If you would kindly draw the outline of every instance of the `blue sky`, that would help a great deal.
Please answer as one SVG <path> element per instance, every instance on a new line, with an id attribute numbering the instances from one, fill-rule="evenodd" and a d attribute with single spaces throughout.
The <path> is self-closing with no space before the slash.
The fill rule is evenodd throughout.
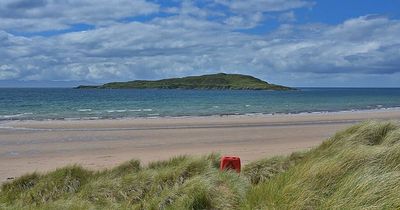
<path id="1" fill-rule="evenodd" d="M 395 0 L 310 1 L 306 0 L 249 0 L 245 1 L 225 0 L 184 1 L 142 0 L 72 0 L 68 1 L 46 0 L 1 0 L 0 5 L 0 86 L 73 86 L 77 84 L 95 84 L 113 81 L 125 81 L 139 79 L 155 79 L 222 72 L 249 74 L 273 83 L 292 86 L 357 87 L 400 87 L 400 1 Z"/>

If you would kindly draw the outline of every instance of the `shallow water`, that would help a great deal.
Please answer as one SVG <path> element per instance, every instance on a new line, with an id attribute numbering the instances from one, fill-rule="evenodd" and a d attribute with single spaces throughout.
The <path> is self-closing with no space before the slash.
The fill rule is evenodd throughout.
<path id="1" fill-rule="evenodd" d="M 378 109 L 400 107 L 400 88 L 303 88 L 298 91 L 262 91 L 228 90 L 126 90 L 47 88 L 36 88 L 32 89 L 20 88 L 0 88 L 0 120 L 35 120 L 58 119 L 95 119 L 139 117 L 188 116 L 229 115 L 257 114 L 292 113 L 341 111 L 350 110 Z"/>

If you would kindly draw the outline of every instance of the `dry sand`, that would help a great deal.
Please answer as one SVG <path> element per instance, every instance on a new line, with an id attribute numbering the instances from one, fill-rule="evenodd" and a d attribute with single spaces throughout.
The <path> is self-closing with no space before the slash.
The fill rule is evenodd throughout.
<path id="1" fill-rule="evenodd" d="M 226 155 L 239 155 L 245 164 L 250 161 L 275 155 L 284 155 L 295 151 L 307 149 L 316 146 L 337 131 L 357 122 L 369 119 L 388 120 L 386 119 L 400 120 L 400 110 L 390 110 L 310 114 L 283 115 L 237 116 L 142 119 L 61 121 L 17 121 L 0 124 L 0 183 L 11 177 L 17 177 L 26 173 L 35 171 L 43 172 L 67 165 L 76 163 L 94 169 L 100 169 L 112 167 L 130 159 L 139 159 L 145 164 L 150 161 L 161 160 L 182 154 L 199 155 L 217 152 Z"/>

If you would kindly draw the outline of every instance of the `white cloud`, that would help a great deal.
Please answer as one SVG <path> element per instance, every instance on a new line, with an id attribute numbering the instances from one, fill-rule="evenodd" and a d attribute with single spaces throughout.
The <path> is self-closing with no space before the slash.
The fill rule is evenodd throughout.
<path id="1" fill-rule="evenodd" d="M 400 36 L 400 22 L 396 20 L 390 20 L 385 17 L 376 17 L 365 16 L 353 19 L 332 27 L 324 27 L 324 29 L 316 33 L 311 25 L 310 31 L 314 31 L 314 33 L 307 33 L 303 36 L 299 35 L 298 31 L 305 31 L 296 27 L 286 27 L 284 30 L 288 37 L 292 37 L 292 34 L 297 34 L 296 40 L 289 41 L 283 38 L 282 34 L 277 35 L 280 39 L 277 44 L 271 47 L 265 52 L 268 56 L 272 56 L 272 60 L 283 59 L 287 60 L 285 66 L 287 71 L 299 71 L 332 73 L 345 72 L 352 73 L 356 72 L 363 73 L 375 73 L 379 74 L 386 73 L 392 73 L 400 71 L 398 67 L 400 55 L 399 47 L 400 41 L 394 37 Z M 271 61 L 272 66 L 279 66 L 279 61 L 276 65 Z"/>
<path id="2" fill-rule="evenodd" d="M 347 20 L 337 25 L 308 24 L 300 25 L 283 24 L 277 30 L 265 35 L 253 35 L 237 32 L 232 29 L 253 27 L 263 19 L 262 12 L 278 10 L 287 12 L 282 14 L 290 17 L 294 7 L 303 7 L 309 5 L 302 1 L 291 1 L 285 6 L 276 6 L 283 1 L 267 1 L 275 6 L 247 14 L 238 12 L 231 16 L 227 16 L 217 20 L 209 19 L 209 8 L 201 8 L 189 1 L 181 7 L 170 11 L 176 14 L 166 17 L 157 17 L 145 22 L 115 23 L 84 32 L 73 32 L 51 37 L 34 37 L 28 38 L 12 35 L 8 32 L 0 30 L 0 80 L 18 79 L 23 80 L 70 80 L 79 81 L 83 80 L 103 82 L 119 80 L 148 79 L 216 72 L 247 73 L 266 79 L 272 78 L 278 81 L 290 78 L 301 80 L 305 78 L 318 78 L 322 75 L 339 80 L 345 75 L 353 75 L 348 78 L 364 77 L 375 74 L 400 74 L 400 21 L 377 16 L 364 16 Z M 103 17 L 88 15 L 85 20 L 99 22 L 119 15 L 114 13 Z M 33 12 L 26 12 L 25 16 L 42 16 Z M 229 5 L 234 9 L 234 1 L 219 2 Z M 27 4 L 26 7 L 40 8 L 44 6 Z M 12 5 L 18 8 L 22 5 Z M 63 18 L 69 16 L 64 14 Z"/>
<path id="3" fill-rule="evenodd" d="M 305 0 L 250 0 L 246 1 L 234 0 L 214 0 L 215 3 L 229 8 L 229 11 L 234 15 L 228 15 L 224 21 L 228 25 L 232 27 L 237 29 L 241 29 L 252 28 L 257 26 L 265 20 L 270 18 L 277 19 L 281 22 L 294 22 L 296 18 L 293 11 L 287 11 L 290 10 L 302 8 L 311 8 L 315 3 L 311 1 Z"/>
<path id="4" fill-rule="evenodd" d="M 251 28 L 256 27 L 264 18 L 262 14 L 263 13 L 257 12 L 256 13 L 249 15 L 242 16 L 244 15 L 231 16 L 224 21 L 224 23 L 234 28 L 242 28 L 240 29 Z"/>
<path id="5" fill-rule="evenodd" d="M 314 4 L 314 2 L 306 0 L 250 0 L 246 1 L 236 0 L 214 0 L 218 3 L 224 5 L 228 7 L 232 10 L 238 13 L 243 13 L 247 14 L 257 12 L 274 12 L 285 11 L 298 8 L 307 7 L 312 7 Z"/>
<path id="6" fill-rule="evenodd" d="M 70 0 L 66 1 L 52 0 L 38 0 L 34 1 L 28 0 L 2 0 L 0 3 L 0 29 L 6 30 L 23 31 L 34 31 L 57 30 L 69 28 L 71 24 L 81 23 L 101 25 L 126 17 L 132 17 L 140 15 L 146 15 L 158 12 L 159 8 L 157 4 L 147 2 L 144 0 L 116 0 L 112 1 L 106 0 Z"/>
<path id="7" fill-rule="evenodd" d="M 157 4 L 157 1 L 150 2 L 145 0 L 118 0 L 114 1 L 104 0 L 70 0 L 66 1 L 52 0 L 38 0 L 34 1 L 26 0 L 4 0 L 0 2 L 0 29 L 8 31 L 28 33 L 58 30 L 60 31 L 72 28 L 74 24 L 88 24 L 97 27 L 102 27 L 114 24 L 121 20 L 142 15 L 155 15 L 161 12 L 186 17 L 193 17 L 206 20 L 211 18 L 216 22 L 225 23 L 229 27 L 238 29 L 255 27 L 265 19 L 265 13 L 272 12 L 278 12 L 278 14 L 269 14 L 268 17 L 275 16 L 280 19 L 293 20 L 293 13 L 284 11 L 307 7 L 312 7 L 314 3 L 307 0 L 250 0 L 246 1 L 226 0 L 217 0 L 199 1 L 189 0 L 177 1 L 179 6 L 164 6 Z M 229 11 L 215 9 L 221 6 L 229 7 Z"/>
<path id="8" fill-rule="evenodd" d="M 3 80 L 12 79 L 18 78 L 19 74 L 19 70 L 10 65 L 6 65 L 8 64 L 4 65 L 0 65 L 0 79 L 5 79 Z"/>

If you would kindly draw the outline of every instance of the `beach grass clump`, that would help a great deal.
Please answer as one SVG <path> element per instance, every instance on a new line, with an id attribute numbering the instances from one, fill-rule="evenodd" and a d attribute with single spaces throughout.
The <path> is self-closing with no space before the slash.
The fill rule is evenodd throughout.
<path id="1" fill-rule="evenodd" d="M 306 155 L 305 152 L 295 152 L 288 156 L 279 156 L 270 158 L 266 158 L 261 160 L 250 163 L 244 167 L 243 173 L 246 178 L 249 179 L 252 184 L 255 185 L 259 183 L 264 182 L 279 174 L 284 172 L 290 168 L 296 165 L 299 161 L 303 160 Z"/>
<path id="2" fill-rule="evenodd" d="M 11 183 L 7 183 L 2 186 L 2 196 L 0 198 L 4 203 L 13 203 L 16 201 L 26 204 L 38 205 L 60 199 L 76 193 L 80 190 L 81 186 L 85 185 L 88 181 L 90 176 L 94 173 L 84 169 L 82 167 L 74 165 L 56 170 L 45 175 L 32 174 L 23 176 Z"/>
<path id="3" fill-rule="evenodd" d="M 46 174 L 35 173 L 23 176 L 11 182 L 3 184 L 0 194 L 0 209 L 400 209 L 400 126 L 393 122 L 368 121 L 339 132 L 317 147 L 307 151 L 297 152 L 287 156 L 272 157 L 250 163 L 244 167 L 240 175 L 232 171 L 222 172 L 218 170 L 220 156 L 216 154 L 202 157 L 180 156 L 164 161 L 159 161 L 143 166 L 135 159 L 112 169 L 96 172 L 84 169 L 78 166 L 65 167 Z"/>
<path id="4" fill-rule="evenodd" d="M 96 172 L 88 170 L 78 166 L 70 166 L 45 174 L 39 174 L 35 173 L 23 176 L 2 186 L 0 194 L 0 208 L 11 209 L 119 209 L 235 209 L 244 201 L 250 185 L 248 181 L 233 172 L 220 172 L 218 166 L 219 155 L 212 154 L 204 157 L 179 156 L 165 161 L 154 162 L 145 167 L 140 166 L 140 162 L 135 160 L 130 161 L 112 169 Z"/>
<path id="5" fill-rule="evenodd" d="M 400 192 L 400 127 L 394 122 L 381 122 L 369 121 L 349 128 L 336 134 L 318 147 L 303 154 L 301 160 L 289 166 L 287 170 L 257 184 L 248 192 L 246 201 L 241 207 L 245 209 L 361 209 L 400 209 L 400 198 L 398 192 Z M 280 160 L 280 162 L 290 162 L 290 156 L 286 159 Z"/>

